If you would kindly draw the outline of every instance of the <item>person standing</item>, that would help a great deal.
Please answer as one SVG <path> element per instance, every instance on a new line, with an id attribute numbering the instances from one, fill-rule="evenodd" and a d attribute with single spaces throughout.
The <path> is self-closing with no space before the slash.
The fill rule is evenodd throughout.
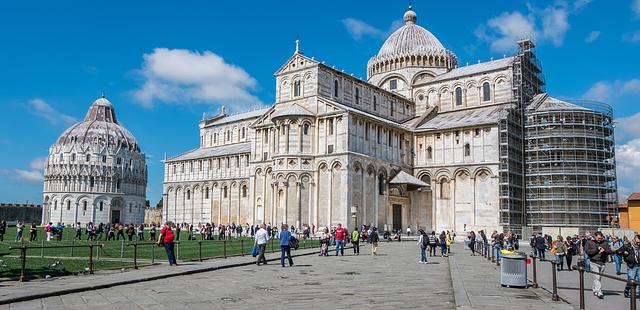
<path id="1" fill-rule="evenodd" d="M 372 254 L 373 255 L 377 256 L 379 254 L 377 254 L 379 238 L 378 232 L 376 227 L 373 227 L 372 231 L 369 237 L 370 238 Z"/>
<path id="2" fill-rule="evenodd" d="M 140 224 L 137 228 L 137 233 L 138 241 L 144 241 L 144 224 Z"/>
<path id="3" fill-rule="evenodd" d="M 420 235 L 417 245 L 419 246 L 420 250 L 420 261 L 418 262 L 425 264 L 427 263 L 427 259 L 426 254 L 425 252 L 428 245 L 428 238 L 424 230 L 420 229 L 419 228 L 418 232 Z"/>
<path id="4" fill-rule="evenodd" d="M 291 255 L 291 241 L 293 237 L 291 233 L 288 229 L 288 224 L 282 224 L 282 231 L 280 234 L 280 239 L 281 255 L 280 259 L 282 267 L 285 267 L 285 254 L 288 259 L 289 267 L 293 266 L 293 261 Z"/>
<path id="5" fill-rule="evenodd" d="M 30 228 L 30 237 L 29 241 L 31 242 L 36 241 L 37 237 L 37 226 L 35 222 L 33 222 Z"/>
<path id="6" fill-rule="evenodd" d="M 152 223 L 150 230 L 150 240 L 155 240 L 156 234 L 156 229 L 157 231 L 156 224 L 154 223 Z"/>
<path id="7" fill-rule="evenodd" d="M 81 240 L 82 234 L 82 232 L 81 223 L 79 222 L 76 223 L 75 231 L 75 235 L 74 239 Z"/>
<path id="8" fill-rule="evenodd" d="M 446 246 L 446 253 L 447 255 L 451 253 L 451 248 L 452 238 L 450 233 L 447 229 L 446 234 L 446 239 L 445 237 Z"/>
<path id="9" fill-rule="evenodd" d="M 164 246 L 170 266 L 177 266 L 176 259 L 174 253 L 174 242 L 175 236 L 171 228 L 172 224 L 172 221 L 167 221 L 162 229 L 158 238 L 157 244 Z"/>
<path id="10" fill-rule="evenodd" d="M 428 236 L 429 242 L 429 248 L 430 256 L 432 256 L 432 257 L 436 255 L 437 239 L 435 233 L 435 231 L 431 231 L 433 232 Z"/>
<path id="11" fill-rule="evenodd" d="M 406 232 L 407 234 L 407 236 L 411 236 L 412 232 L 410 224 L 407 228 Z"/>
<path id="12" fill-rule="evenodd" d="M 359 248 L 360 234 L 358 230 L 356 229 L 355 228 L 351 235 L 351 242 L 353 246 L 354 255 L 359 255 Z"/>
<path id="13" fill-rule="evenodd" d="M 266 228 L 266 224 L 261 224 L 260 229 L 256 232 L 255 236 L 255 240 L 254 244 L 259 247 L 259 253 L 258 258 L 256 263 L 259 267 L 261 263 L 262 263 L 266 265 L 267 261 L 265 257 L 266 246 L 269 239 L 270 238 L 268 232 L 265 228 Z"/>
<path id="14" fill-rule="evenodd" d="M 543 237 L 541 232 L 535 238 L 533 243 L 537 253 L 539 259 L 545 259 L 546 241 Z"/>
<path id="15" fill-rule="evenodd" d="M 474 231 L 472 231 L 469 233 L 468 240 L 469 238 L 469 243 L 468 245 L 471 251 L 471 256 L 475 256 L 475 250 L 476 236 Z"/>
<path id="16" fill-rule="evenodd" d="M 447 244 L 446 235 L 445 231 L 442 231 L 439 237 L 441 254 L 441 257 L 448 257 L 447 248 Z"/>
<path id="17" fill-rule="evenodd" d="M 611 249 L 608 243 L 604 239 L 604 235 L 598 230 L 594 235 L 594 239 L 586 242 L 585 247 L 585 252 L 589 257 L 591 269 L 594 273 L 594 279 L 592 287 L 593 292 L 596 297 L 603 299 L 604 295 L 602 291 L 601 277 L 598 273 L 604 273 L 608 255 L 611 254 Z"/>
<path id="18" fill-rule="evenodd" d="M 563 271 L 564 261 L 567 254 L 567 248 L 562 236 L 558 235 L 556 240 L 553 245 L 554 249 L 555 247 L 556 265 L 557 271 Z"/>
<path id="19" fill-rule="evenodd" d="M 567 254 L 565 258 L 566 259 L 567 267 L 568 271 L 572 271 L 572 260 L 573 256 L 577 254 L 577 247 L 573 239 L 569 236 L 567 236 L 565 240 L 565 245 L 567 250 Z"/>
<path id="20" fill-rule="evenodd" d="M 4 236 L 6 232 L 6 227 L 7 225 L 5 220 L 1 220 L 3 221 L 0 221 L 0 241 L 4 242 Z"/>
<path id="21" fill-rule="evenodd" d="M 328 249 L 330 242 L 330 236 L 328 228 L 324 228 L 324 230 L 322 234 L 320 239 L 321 249 L 320 256 L 328 256 Z"/>
<path id="22" fill-rule="evenodd" d="M 339 222 L 335 232 L 336 252 L 335 256 L 338 256 L 339 253 L 342 256 L 344 256 L 344 243 L 346 238 L 347 232 L 342 226 Z"/>
<path id="23" fill-rule="evenodd" d="M 619 254 L 617 254 L 617 250 L 621 248 L 624 244 L 623 243 L 617 236 L 613 236 L 610 245 L 612 252 L 611 256 L 615 265 L 616 275 L 621 275 L 622 256 Z"/>
<path id="24" fill-rule="evenodd" d="M 627 264 L 627 276 L 628 280 L 635 280 L 636 282 L 640 282 L 640 235 L 635 235 L 631 243 L 625 244 L 616 251 L 616 254 L 621 256 Z M 630 286 L 627 282 L 624 292 L 624 296 L 628 298 L 630 294 Z M 636 286 L 636 297 L 640 296 L 640 286 Z"/>

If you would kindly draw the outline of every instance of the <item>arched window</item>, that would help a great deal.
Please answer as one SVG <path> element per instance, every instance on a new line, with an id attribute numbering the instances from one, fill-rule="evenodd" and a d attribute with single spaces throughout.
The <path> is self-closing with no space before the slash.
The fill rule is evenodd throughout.
<path id="1" fill-rule="evenodd" d="M 430 146 L 428 147 L 427 148 L 427 159 L 432 159 L 432 147 Z"/>
<path id="2" fill-rule="evenodd" d="M 309 128 L 309 124 L 304 124 L 303 127 L 303 133 L 304 135 L 308 135 Z"/>
<path id="3" fill-rule="evenodd" d="M 191 198 L 190 191 L 191 190 L 187 190 L 187 194 L 186 192 L 187 196 L 186 199 L 189 200 Z"/>
<path id="4" fill-rule="evenodd" d="M 87 209 L 87 201 L 83 201 L 83 211 L 86 211 Z"/>
<path id="5" fill-rule="evenodd" d="M 446 179 L 444 178 L 443 177 L 440 181 L 440 198 L 443 199 L 449 199 L 449 185 Z"/>
<path id="6" fill-rule="evenodd" d="M 119 180 L 117 180 L 116 185 L 116 191 L 119 191 L 120 189 L 121 181 Z"/>
<path id="7" fill-rule="evenodd" d="M 226 198 L 228 197 L 228 188 L 226 185 L 223 189 L 223 197 Z"/>
<path id="8" fill-rule="evenodd" d="M 373 96 L 373 107 L 374 111 L 377 111 L 378 106 L 377 101 L 377 97 L 375 96 Z"/>
<path id="9" fill-rule="evenodd" d="M 91 158 L 91 155 L 89 154 L 87 154 L 85 160 L 86 158 L 86 162 L 89 162 Z"/>
<path id="10" fill-rule="evenodd" d="M 390 115 L 393 116 L 394 116 L 394 104 L 392 101 L 390 104 Z"/>
<path id="11" fill-rule="evenodd" d="M 242 138 L 243 140 L 246 136 L 246 128 L 244 127 L 243 126 L 241 130 L 242 134 Z"/>
<path id="12" fill-rule="evenodd" d="M 355 92 L 355 102 L 356 104 L 360 104 L 360 95 L 359 88 L 356 87 Z"/>
<path id="13" fill-rule="evenodd" d="M 213 142 L 214 144 L 217 143 L 217 139 L 218 135 L 219 134 L 215 133 L 213 135 Z"/>
<path id="14" fill-rule="evenodd" d="M 242 190 L 242 197 L 247 197 L 247 186 L 245 185 L 243 185 Z"/>
<path id="15" fill-rule="evenodd" d="M 299 80 L 294 82 L 294 97 L 296 97 L 300 96 L 301 92 L 301 83 Z"/>
<path id="16" fill-rule="evenodd" d="M 490 101 L 491 99 L 490 86 L 489 82 L 484 82 L 482 86 L 483 101 Z"/>
<path id="17" fill-rule="evenodd" d="M 334 80 L 334 97 L 338 97 L 339 95 L 339 84 L 338 80 Z"/>
<path id="18" fill-rule="evenodd" d="M 71 156 L 71 161 L 75 161 L 76 159 L 76 155 L 74 152 Z"/>
<path id="19" fill-rule="evenodd" d="M 384 195 L 385 193 L 385 184 L 384 175 L 381 173 L 378 177 L 378 187 L 379 195 Z"/>
<path id="20" fill-rule="evenodd" d="M 67 203 L 67 210 L 70 210 L 70 200 L 68 200 Z"/>
<path id="21" fill-rule="evenodd" d="M 205 199 L 209 199 L 209 187 L 206 187 L 205 190 Z"/>
<path id="22" fill-rule="evenodd" d="M 58 202 L 56 200 L 54 203 L 54 210 L 57 210 L 57 206 Z"/>
<path id="23" fill-rule="evenodd" d="M 103 211 L 103 205 L 104 205 L 102 201 L 101 201 L 99 205 L 99 210 L 102 211 Z"/>
<path id="24" fill-rule="evenodd" d="M 455 103 L 457 106 L 462 105 L 463 100 L 462 99 L 462 88 L 458 87 L 455 90 Z"/>
<path id="25" fill-rule="evenodd" d="M 468 143 L 466 143 L 464 147 L 464 156 L 470 156 L 470 144 Z"/>
<path id="26" fill-rule="evenodd" d="M 93 176 L 91 177 L 90 178 L 90 187 L 93 188 L 95 184 L 94 185 L 95 181 L 95 180 Z"/>
<path id="27" fill-rule="evenodd" d="M 227 130 L 227 141 L 231 141 L 232 138 L 232 134 L 230 130 Z"/>

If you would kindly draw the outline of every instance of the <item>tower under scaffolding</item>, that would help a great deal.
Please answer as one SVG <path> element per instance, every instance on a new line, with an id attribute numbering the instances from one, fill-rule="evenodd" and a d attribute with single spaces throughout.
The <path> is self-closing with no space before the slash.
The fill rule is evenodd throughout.
<path id="1" fill-rule="evenodd" d="M 518 41 L 518 49 L 512 65 L 512 99 L 511 104 L 505 106 L 499 124 L 499 133 L 500 137 L 499 152 L 500 163 L 499 168 L 499 194 L 500 224 L 506 230 L 520 232 L 525 223 L 526 216 L 524 187 L 525 183 L 525 170 L 524 153 L 525 149 L 524 134 L 524 111 L 527 104 L 531 102 L 535 95 L 543 93 L 545 84 L 540 63 L 533 50 L 536 45 L 529 39 Z"/>
<path id="2" fill-rule="evenodd" d="M 574 101 L 560 100 L 550 97 L 546 94 L 538 94 L 526 110 L 526 193 L 527 225 L 536 230 L 546 227 L 573 227 L 588 229 L 611 226 L 617 212 L 617 186 L 616 182 L 614 130 L 612 118 L 612 108 L 606 104 L 588 101 Z"/>

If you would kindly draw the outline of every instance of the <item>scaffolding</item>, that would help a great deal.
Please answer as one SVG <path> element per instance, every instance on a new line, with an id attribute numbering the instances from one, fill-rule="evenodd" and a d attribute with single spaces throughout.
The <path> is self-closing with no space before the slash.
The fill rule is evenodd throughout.
<path id="1" fill-rule="evenodd" d="M 531 226 L 535 230 L 544 227 L 575 227 L 587 229 L 610 227 L 617 213 L 617 186 L 616 181 L 614 127 L 612 119 L 612 108 L 605 104 L 588 101 L 574 101 L 560 100 L 550 97 L 546 94 L 539 94 L 526 111 L 525 127 L 526 131 L 526 194 L 527 226 Z"/>
<path id="2" fill-rule="evenodd" d="M 518 41 L 518 49 L 512 65 L 512 102 L 503 108 L 499 124 L 500 141 L 499 146 L 499 194 L 500 224 L 504 229 L 520 233 L 525 221 L 526 216 L 524 186 L 525 182 L 524 139 L 524 111 L 526 106 L 536 94 L 543 93 L 545 83 L 540 63 L 533 50 L 536 45 L 529 39 Z"/>

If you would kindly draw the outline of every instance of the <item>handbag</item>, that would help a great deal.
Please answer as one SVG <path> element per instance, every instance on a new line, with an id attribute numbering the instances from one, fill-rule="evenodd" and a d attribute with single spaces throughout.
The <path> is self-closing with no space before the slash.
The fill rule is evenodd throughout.
<path id="1" fill-rule="evenodd" d="M 255 257 L 259 255 L 259 250 L 257 245 L 255 245 L 252 247 L 252 251 L 251 253 L 253 257 Z"/>

